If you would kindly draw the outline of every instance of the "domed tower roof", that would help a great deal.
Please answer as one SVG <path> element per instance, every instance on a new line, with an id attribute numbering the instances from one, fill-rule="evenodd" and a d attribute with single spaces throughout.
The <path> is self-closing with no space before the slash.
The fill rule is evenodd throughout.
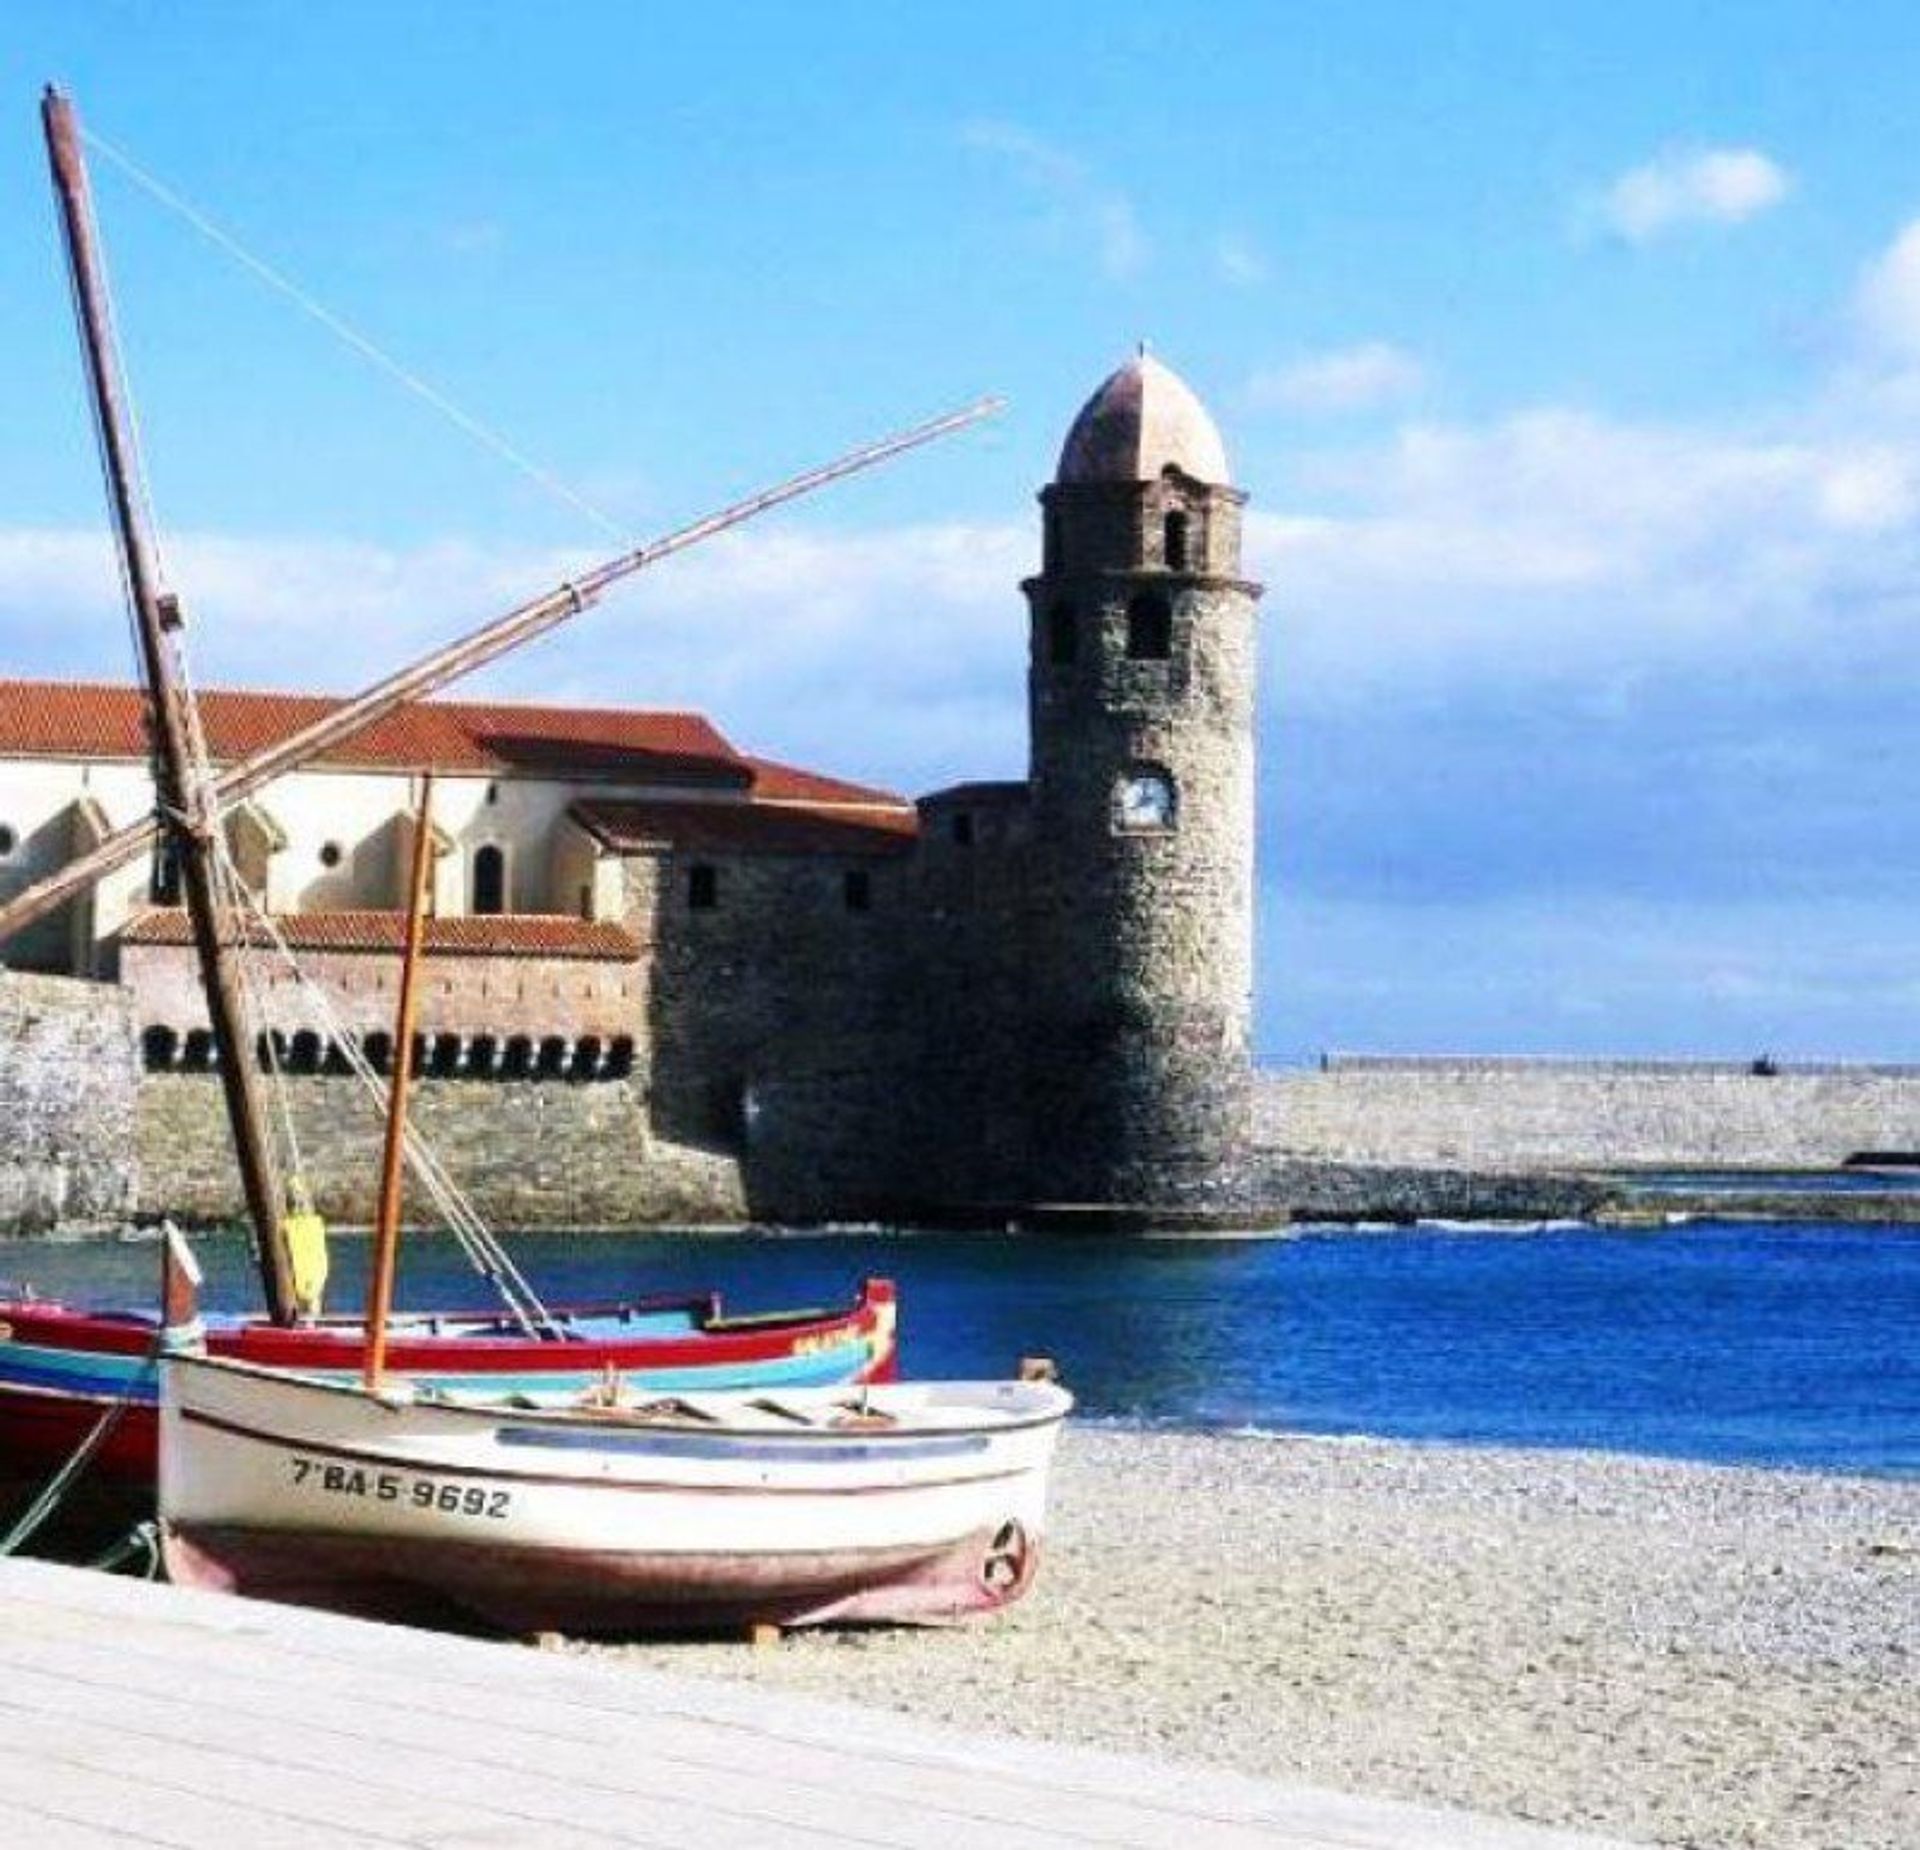
<path id="1" fill-rule="evenodd" d="M 1064 443 L 1055 480 L 1061 484 L 1146 482 L 1156 480 L 1170 464 L 1198 482 L 1219 486 L 1231 485 L 1231 474 L 1218 428 L 1198 398 L 1179 376 L 1143 348 L 1132 360 L 1112 374 L 1089 399 L 1075 420 Z"/>

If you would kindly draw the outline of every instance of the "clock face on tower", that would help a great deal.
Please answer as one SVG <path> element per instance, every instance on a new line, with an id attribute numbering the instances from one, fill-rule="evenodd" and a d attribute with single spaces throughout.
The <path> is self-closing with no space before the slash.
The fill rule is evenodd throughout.
<path id="1" fill-rule="evenodd" d="M 1155 769 L 1141 769 L 1128 772 L 1120 783 L 1117 801 L 1117 819 L 1120 829 L 1131 832 L 1165 831 L 1172 828 L 1174 821 L 1174 794 L 1171 780 L 1165 772 Z"/>

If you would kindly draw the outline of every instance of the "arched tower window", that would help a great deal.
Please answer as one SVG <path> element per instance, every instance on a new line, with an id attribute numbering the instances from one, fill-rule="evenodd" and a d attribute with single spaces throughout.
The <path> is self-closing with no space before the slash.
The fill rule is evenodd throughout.
<path id="1" fill-rule="evenodd" d="M 1057 571 L 1061 566 L 1060 521 L 1058 510 L 1048 505 L 1043 511 L 1043 549 L 1042 570 L 1048 572 Z"/>
<path id="2" fill-rule="evenodd" d="M 1127 657 L 1137 660 L 1166 660 L 1172 651 L 1172 609 L 1169 599 L 1157 592 L 1143 592 L 1132 598 L 1127 611 Z"/>
<path id="3" fill-rule="evenodd" d="M 1046 653 L 1048 662 L 1055 666 L 1066 666 L 1076 661 L 1078 654 L 1078 629 L 1077 614 L 1071 602 L 1063 600 L 1054 604 L 1046 615 Z"/>
<path id="4" fill-rule="evenodd" d="M 1166 568 L 1171 571 L 1186 571 L 1189 566 L 1189 518 L 1185 510 L 1174 510 L 1165 513 L 1163 525 L 1163 558 Z"/>
<path id="5" fill-rule="evenodd" d="M 479 848 L 473 856 L 471 910 L 476 915 L 496 915 L 506 910 L 506 864 L 504 850 L 496 844 L 488 844 Z"/>

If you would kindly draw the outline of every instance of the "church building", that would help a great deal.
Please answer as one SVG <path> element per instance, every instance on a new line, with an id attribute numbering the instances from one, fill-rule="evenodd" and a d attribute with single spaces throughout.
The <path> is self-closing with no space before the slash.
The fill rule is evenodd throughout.
<path id="1" fill-rule="evenodd" d="M 915 800 L 752 756 L 698 714 L 447 701 L 406 706 L 228 813 L 231 858 L 313 980 L 306 987 L 261 966 L 262 1051 L 322 1099 L 346 1087 L 335 1041 L 348 1028 L 385 1062 L 418 773 L 436 773 L 433 897 L 419 1028 L 426 1080 L 484 1116 L 490 1091 L 546 1087 L 555 1100 L 617 1095 L 629 1108 L 602 1161 L 640 1167 L 689 1152 L 729 1181 L 736 1210 L 763 1219 L 1233 1213 L 1249 1134 L 1256 586 L 1241 576 L 1241 505 L 1214 422 L 1174 372 L 1143 352 L 1103 382 L 1073 423 L 1041 503 L 1041 570 L 1028 581 L 1030 762 L 1025 781 L 961 784 Z M 140 693 L 125 686 L 0 681 L 0 902 L 152 809 Z M 128 994 L 149 1076 L 210 1090 L 211 1042 L 172 876 L 165 859 L 119 872 L 0 951 L 7 965 L 118 982 Z M 201 696 L 211 755 L 235 763 L 338 704 L 318 696 L 224 691 Z M 314 1185 L 351 1214 L 358 1194 L 321 1172 Z"/>

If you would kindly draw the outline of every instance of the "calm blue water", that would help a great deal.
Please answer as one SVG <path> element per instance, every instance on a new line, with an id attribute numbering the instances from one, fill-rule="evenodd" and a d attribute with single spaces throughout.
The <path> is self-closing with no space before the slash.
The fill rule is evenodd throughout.
<path id="1" fill-rule="evenodd" d="M 919 1375 L 1001 1374 L 1024 1352 L 1054 1355 L 1088 1415 L 1117 1420 L 1466 1442 L 1585 1447 L 1814 1468 L 1920 1475 L 1920 1229 L 1723 1223 L 1645 1233 L 1571 1228 L 1527 1234 L 1477 1229 L 1308 1233 L 1284 1240 L 1218 1241 L 968 1236 L 549 1236 L 516 1238 L 515 1254 L 552 1300 L 720 1287 L 736 1311 L 839 1301 L 868 1270 L 900 1281 L 905 1371 Z M 147 1300 L 156 1261 L 152 1246 L 26 1246 L 0 1250 L 0 1269 L 50 1292 L 110 1301 Z M 475 1303 L 482 1296 L 446 1242 L 413 1241 L 402 1279 L 402 1302 Z M 213 1303 L 246 1304 L 250 1279 L 238 1240 L 201 1239 Z M 336 1241 L 334 1304 L 355 1302 L 365 1244 Z"/>

